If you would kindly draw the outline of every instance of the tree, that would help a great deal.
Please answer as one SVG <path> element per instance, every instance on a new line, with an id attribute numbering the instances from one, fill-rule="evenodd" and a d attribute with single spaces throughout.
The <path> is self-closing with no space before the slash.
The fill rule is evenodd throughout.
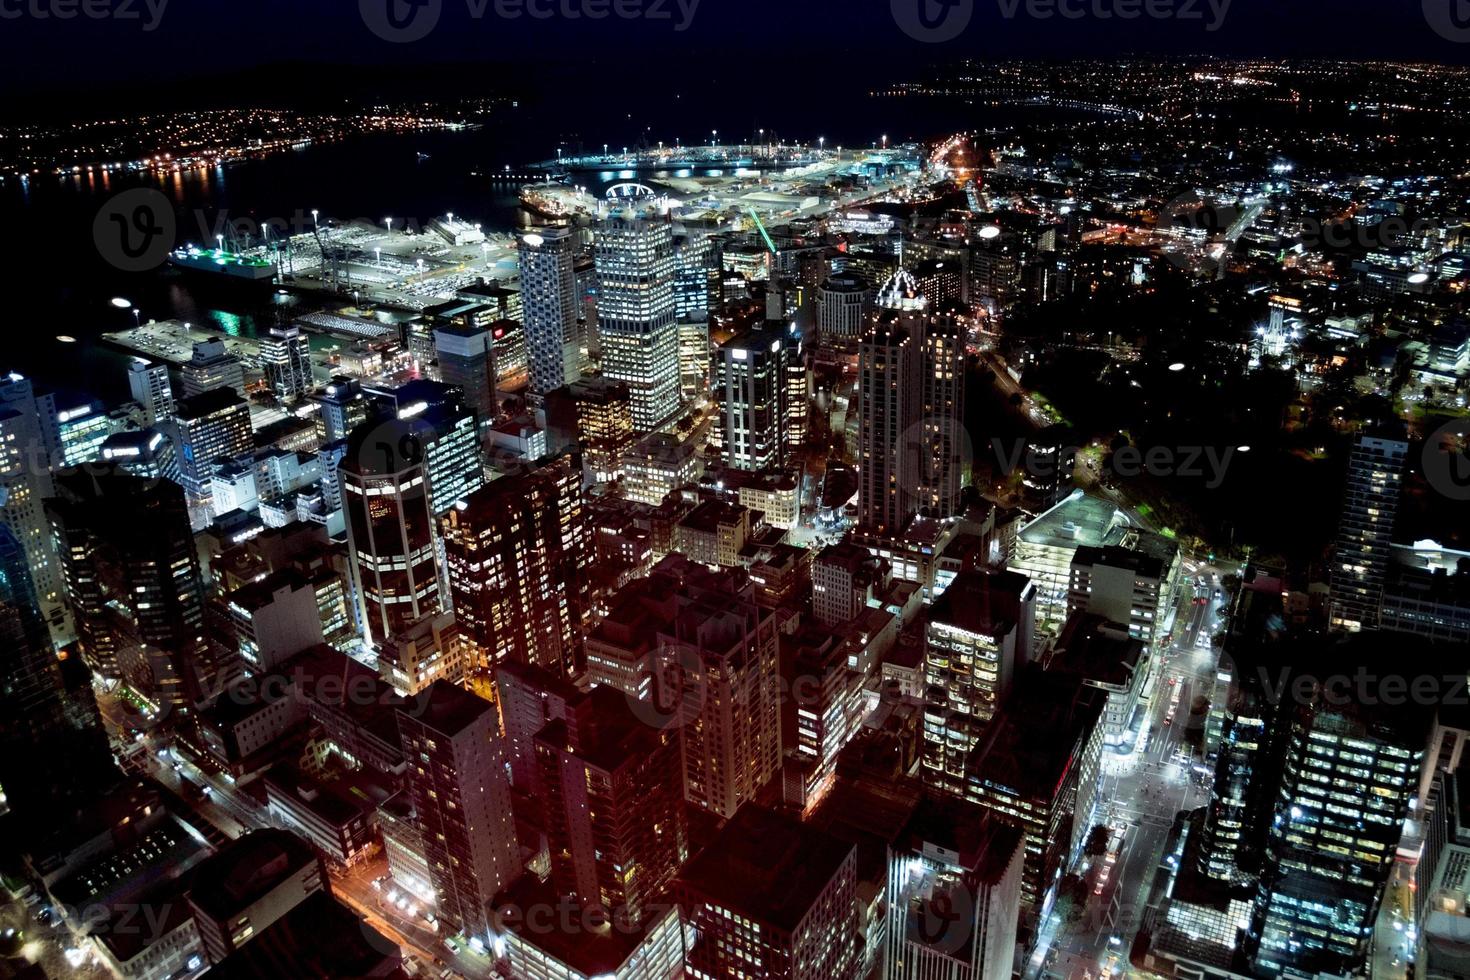
<path id="1" fill-rule="evenodd" d="M 1092 827 L 1085 841 L 1083 851 L 1088 857 L 1099 857 L 1106 853 L 1110 837 L 1110 832 L 1106 826 L 1099 824 Z"/>

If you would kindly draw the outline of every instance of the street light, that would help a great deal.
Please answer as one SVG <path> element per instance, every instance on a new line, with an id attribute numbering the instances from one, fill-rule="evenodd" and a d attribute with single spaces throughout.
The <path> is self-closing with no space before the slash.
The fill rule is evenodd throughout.
<path id="1" fill-rule="evenodd" d="M 385 218 L 387 230 L 391 235 L 391 233 L 393 218 L 392 217 Z"/>
<path id="2" fill-rule="evenodd" d="M 140 328 L 140 312 L 139 308 L 134 307 L 131 311 L 135 321 L 135 329 Z"/>
<path id="3" fill-rule="evenodd" d="M 318 220 L 319 210 L 313 208 L 311 212 L 313 219 L 314 228 L 318 226 Z"/>

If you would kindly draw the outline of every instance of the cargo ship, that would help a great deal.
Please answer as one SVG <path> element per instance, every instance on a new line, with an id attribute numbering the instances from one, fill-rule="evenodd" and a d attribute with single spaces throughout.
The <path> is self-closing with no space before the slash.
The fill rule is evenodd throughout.
<path id="1" fill-rule="evenodd" d="M 174 250 L 168 257 L 169 264 L 187 271 L 211 274 L 254 284 L 268 285 L 274 282 L 277 269 L 274 263 L 265 257 L 244 255 L 219 249 L 204 249 L 190 245 Z"/>

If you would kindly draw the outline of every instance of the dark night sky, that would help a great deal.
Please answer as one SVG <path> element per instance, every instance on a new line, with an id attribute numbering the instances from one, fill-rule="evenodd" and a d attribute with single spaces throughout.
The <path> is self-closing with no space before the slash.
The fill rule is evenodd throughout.
<path id="1" fill-rule="evenodd" d="M 8 112 L 45 115 L 56 104 L 75 116 L 118 99 L 128 106 L 192 101 L 240 104 L 239 78 L 259 79 L 250 70 L 301 61 L 317 67 L 280 72 L 275 81 L 286 88 L 358 91 L 374 77 L 334 70 L 334 66 L 379 66 L 393 77 L 446 62 L 482 64 L 490 77 L 540 87 L 545 79 L 577 89 L 590 63 L 600 82 L 584 94 L 611 113 L 657 79 L 651 69 L 667 67 L 662 85 L 672 77 L 736 100 L 841 98 L 844 86 L 902 77 L 927 62 L 962 57 L 1113 55 L 1127 52 L 1412 59 L 1460 63 L 1470 60 L 1470 44 L 1448 41 L 1431 29 L 1425 6 L 1466 4 L 1466 0 L 1231 0 L 1219 30 L 1205 30 L 1221 0 L 1149 0 L 1198 10 L 1200 19 L 1039 19 L 1026 15 L 1026 0 L 948 0 L 974 4 L 968 27 L 952 42 L 936 44 L 916 42 L 898 28 L 889 0 L 825 2 L 778 0 L 698 0 L 688 30 L 676 33 L 679 0 L 619 0 L 664 6 L 670 20 L 504 19 L 489 9 L 477 19 L 468 11 L 483 0 L 414 0 L 442 5 L 436 28 L 422 41 L 394 44 L 379 39 L 367 28 L 357 0 L 252 0 L 0 0 L 0 83 L 10 95 Z M 36 18 L 29 11 L 81 4 L 128 8 L 134 19 Z M 1064 0 L 1072 5 L 1115 4 L 1121 0 Z M 145 30 L 159 3 L 165 4 L 153 30 Z M 587 0 L 535 0 L 555 7 Z M 1004 12 L 1014 1 L 1023 4 L 1010 18 Z M 381 5 L 405 0 L 361 0 Z"/>

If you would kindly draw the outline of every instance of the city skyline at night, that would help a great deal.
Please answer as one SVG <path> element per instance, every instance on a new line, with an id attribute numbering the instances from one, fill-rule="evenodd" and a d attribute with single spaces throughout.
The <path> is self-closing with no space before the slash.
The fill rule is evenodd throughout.
<path id="1" fill-rule="evenodd" d="M 1273 4 L 1260 0 L 905 0 L 797 9 L 751 0 L 417 0 L 201 6 L 193 0 L 0 0 L 0 255 L 9 313 L 0 402 L 0 978 L 531 980 L 1464 980 L 1470 944 L 1470 353 L 1470 22 L 1460 0 Z"/>

